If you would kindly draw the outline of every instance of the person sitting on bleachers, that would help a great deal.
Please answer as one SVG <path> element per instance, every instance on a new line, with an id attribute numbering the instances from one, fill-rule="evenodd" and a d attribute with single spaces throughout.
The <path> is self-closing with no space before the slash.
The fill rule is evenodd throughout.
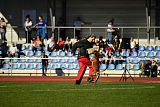
<path id="1" fill-rule="evenodd" d="M 117 51 L 115 55 L 115 65 L 122 64 L 122 60 L 121 59 L 120 61 L 121 57 L 120 51 Z"/>
<path id="2" fill-rule="evenodd" d="M 42 47 L 42 40 L 40 40 L 39 35 L 38 35 L 36 39 L 35 41 L 34 39 L 34 45 L 32 51 L 35 52 L 33 51 L 37 52 L 35 51 L 41 51 Z"/>
<path id="3" fill-rule="evenodd" d="M 99 60 L 100 64 L 105 64 L 105 55 L 103 54 L 103 50 L 100 50 L 99 56 Z"/>
<path id="4" fill-rule="evenodd" d="M 57 42 L 58 45 L 60 50 L 64 50 L 64 40 L 63 42 L 62 38 L 61 36 Z"/>
<path id="5" fill-rule="evenodd" d="M 9 49 L 7 53 L 8 55 L 8 57 L 18 57 L 18 54 L 19 50 L 18 50 L 16 45 L 15 45 L 13 41 L 11 48 L 10 46 Z"/>
<path id="6" fill-rule="evenodd" d="M 96 42 L 97 46 L 99 46 L 99 48 L 103 48 L 103 51 L 105 49 L 105 45 L 103 39 L 102 35 L 101 37 L 100 35 L 99 40 L 100 41 Z"/>
<path id="7" fill-rule="evenodd" d="M 71 42 L 70 37 L 67 37 L 65 42 L 64 45 L 64 49 L 68 51 L 70 51 L 72 48 L 72 40 Z"/>
<path id="8" fill-rule="evenodd" d="M 47 42 L 47 51 L 52 52 L 55 48 L 56 44 L 55 43 L 54 37 L 52 35 L 51 40 L 50 38 Z"/>
<path id="9" fill-rule="evenodd" d="M 108 67 L 109 64 L 114 64 L 113 57 L 113 55 L 111 51 L 112 50 L 108 51 L 108 52 L 106 56 L 107 60 L 105 60 L 105 61 Z"/>
<path id="10" fill-rule="evenodd" d="M 120 49 L 121 46 L 119 38 L 116 36 L 115 37 L 112 43 L 112 50 L 114 54 L 116 52 L 121 50 Z"/>

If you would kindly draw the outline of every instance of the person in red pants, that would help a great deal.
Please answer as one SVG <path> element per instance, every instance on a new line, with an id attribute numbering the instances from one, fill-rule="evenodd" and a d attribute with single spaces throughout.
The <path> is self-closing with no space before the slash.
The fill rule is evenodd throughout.
<path id="1" fill-rule="evenodd" d="M 74 56 L 77 49 L 78 49 L 79 53 L 78 54 L 78 59 L 79 69 L 76 80 L 76 84 L 80 84 L 84 74 L 87 67 L 89 67 L 90 71 L 89 69 L 89 74 L 88 81 L 90 81 L 90 77 L 92 72 L 93 72 L 92 64 L 89 58 L 89 53 L 88 55 L 87 49 L 92 48 L 93 48 L 94 43 L 95 39 L 95 37 L 92 33 L 92 35 L 90 35 L 87 39 L 81 40 L 80 41 L 75 43 L 73 46 L 71 53 L 72 53 L 72 56 Z"/>

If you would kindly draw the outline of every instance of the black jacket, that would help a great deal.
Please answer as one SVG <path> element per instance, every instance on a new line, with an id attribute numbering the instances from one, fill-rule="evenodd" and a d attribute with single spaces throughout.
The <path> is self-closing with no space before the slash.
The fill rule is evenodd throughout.
<path id="1" fill-rule="evenodd" d="M 72 49 L 71 53 L 74 54 L 75 54 L 75 53 L 78 48 L 79 53 L 78 54 L 78 59 L 83 58 L 89 58 L 89 53 L 88 55 L 87 49 L 92 48 L 93 48 L 93 43 L 91 43 L 86 39 L 84 40 L 80 40 L 80 41 L 75 43 Z"/>

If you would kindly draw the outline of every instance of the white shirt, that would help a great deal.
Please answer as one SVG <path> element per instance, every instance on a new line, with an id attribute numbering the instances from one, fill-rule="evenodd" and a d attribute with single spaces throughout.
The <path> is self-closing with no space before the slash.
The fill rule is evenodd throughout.
<path id="1" fill-rule="evenodd" d="M 18 51 L 17 47 L 11 47 L 10 46 L 9 51 L 11 51 L 11 53 L 16 53 L 14 52 Z"/>
<path id="2" fill-rule="evenodd" d="M 134 40 L 130 43 L 131 49 L 134 48 L 135 42 Z"/>
<path id="3" fill-rule="evenodd" d="M 29 22 L 25 21 L 24 26 L 32 26 L 32 21 Z M 25 27 L 25 31 L 31 30 L 31 27 Z"/>
<path id="4" fill-rule="evenodd" d="M 85 24 L 81 21 L 75 21 L 74 24 L 75 27 L 81 27 L 81 25 Z M 80 28 L 76 28 L 76 30 L 80 30 Z"/>
<path id="5" fill-rule="evenodd" d="M 52 42 L 51 39 L 50 39 L 47 41 L 47 45 L 49 45 L 49 48 L 52 48 L 53 45 L 55 45 L 55 41 L 53 40 Z"/>

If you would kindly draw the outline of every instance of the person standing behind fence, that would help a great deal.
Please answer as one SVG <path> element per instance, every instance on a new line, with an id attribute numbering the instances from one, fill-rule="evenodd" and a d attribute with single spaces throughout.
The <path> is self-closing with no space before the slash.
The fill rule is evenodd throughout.
<path id="1" fill-rule="evenodd" d="M 32 27 L 31 29 L 32 25 L 32 22 L 30 18 L 31 17 L 27 17 L 26 15 L 26 20 L 24 24 L 25 31 L 26 37 L 26 43 L 31 43 L 31 39 Z"/>
<path id="2" fill-rule="evenodd" d="M 46 23 L 43 19 L 42 16 L 39 16 L 39 20 L 37 24 L 36 23 L 35 27 L 38 26 L 37 33 L 36 34 L 36 38 L 38 34 L 39 35 L 41 40 L 43 40 L 45 37 L 47 24 Z M 46 28 L 43 28 L 44 27 Z"/>
<path id="3" fill-rule="evenodd" d="M 7 25 L 4 19 L 5 18 L 1 18 L 0 24 L 0 28 L 1 38 L 3 41 L 7 41 L 5 34 L 6 34 L 6 29 Z"/>
<path id="4" fill-rule="evenodd" d="M 42 59 L 42 76 L 46 76 L 48 64 L 48 59 Z M 47 57 L 49 56 L 45 55 L 45 51 L 43 51 L 42 54 L 41 58 L 49 58 Z M 44 70 L 45 70 L 45 71 L 44 72 Z"/>

